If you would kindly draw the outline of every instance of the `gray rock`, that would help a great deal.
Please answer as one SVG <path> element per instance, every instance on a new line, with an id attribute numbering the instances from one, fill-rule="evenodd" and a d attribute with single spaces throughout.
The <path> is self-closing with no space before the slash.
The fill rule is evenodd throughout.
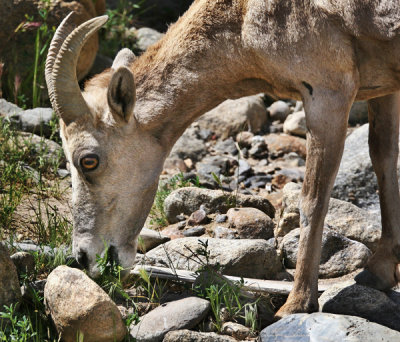
<path id="1" fill-rule="evenodd" d="M 155 266 L 170 267 L 170 261 L 175 269 L 187 269 L 193 271 L 197 271 L 201 266 L 197 257 L 192 256 L 201 246 L 198 242 L 208 243 L 208 251 L 210 252 L 209 263 L 212 266 L 216 266 L 219 262 L 221 272 L 226 275 L 239 276 L 255 278 L 272 279 L 281 269 L 281 264 L 275 250 L 264 240 L 259 239 L 255 240 L 249 240 L 245 239 L 237 240 L 232 240 L 209 238 L 203 238 L 187 237 L 173 240 L 148 252 L 145 257 L 149 260 L 145 262 Z M 206 263 L 205 257 L 197 256 L 201 259 Z"/>
<path id="2" fill-rule="evenodd" d="M 284 132 L 288 134 L 297 135 L 302 137 L 306 137 L 307 129 L 306 124 L 305 113 L 304 111 L 300 111 L 289 115 L 285 121 L 284 124 L 283 128 Z"/>
<path id="3" fill-rule="evenodd" d="M 262 159 L 267 157 L 268 155 L 268 148 L 264 138 L 260 136 L 254 136 L 252 139 L 251 147 L 248 152 L 249 156 L 254 157 L 252 158 Z"/>
<path id="4" fill-rule="evenodd" d="M 0 311 L 2 311 L 4 305 L 10 306 L 9 305 L 18 303 L 21 298 L 21 291 L 19 283 L 17 271 L 16 267 L 10 257 L 9 253 L 7 249 L 4 245 L 0 243 Z"/>
<path id="5" fill-rule="evenodd" d="M 381 227 L 380 216 L 370 213 L 363 209 L 359 208 L 351 203 L 332 198 L 330 198 L 329 207 L 325 222 L 331 229 L 345 236 L 350 239 L 361 242 L 373 251 L 375 251 L 381 236 Z"/>
<path id="6" fill-rule="evenodd" d="M 136 44 L 139 49 L 143 51 L 147 50 L 147 48 L 155 43 L 163 37 L 163 34 L 151 28 L 145 27 L 139 29 L 135 31 L 137 39 L 137 40 Z"/>
<path id="7" fill-rule="evenodd" d="M 225 139 L 230 136 L 234 136 L 238 133 L 244 130 L 248 130 L 255 133 L 261 130 L 267 123 L 267 114 L 263 99 L 263 95 L 257 95 L 240 98 L 236 100 L 227 100 L 212 110 L 206 113 L 197 120 L 197 122 L 201 128 L 210 129 L 223 139 Z"/>
<path id="8" fill-rule="evenodd" d="M 364 208 L 377 214 L 379 213 L 379 197 L 377 191 L 378 190 L 376 178 L 369 155 L 368 139 L 369 125 L 365 124 L 352 132 L 347 138 L 345 144 L 344 151 L 339 170 L 332 193 L 332 197 L 351 202 L 360 207 Z M 398 173 L 400 176 L 400 157 L 397 164 Z"/>
<path id="9" fill-rule="evenodd" d="M 261 211 L 255 208 L 230 208 L 227 213 L 228 218 L 228 222 L 231 228 L 235 228 L 238 233 L 239 237 L 243 239 L 268 239 L 273 237 L 274 233 L 274 229 L 275 225 L 272 219 L 267 215 Z"/>
<path id="10" fill-rule="evenodd" d="M 389 291 L 388 294 L 369 287 L 358 285 L 353 281 L 349 281 L 331 287 L 322 294 L 319 299 L 320 311 L 337 314 L 356 316 L 364 318 L 376 323 L 386 326 L 392 329 L 400 331 L 400 293 L 395 291 Z"/>
<path id="11" fill-rule="evenodd" d="M 208 185 L 212 187 L 218 186 L 214 178 L 213 173 L 219 178 L 228 171 L 231 159 L 225 156 L 207 156 L 200 162 L 196 163 L 197 174 L 199 178 L 201 184 Z"/>
<path id="12" fill-rule="evenodd" d="M 23 131 L 43 135 L 49 137 L 51 133 L 50 121 L 53 117 L 53 108 L 33 108 L 35 109 L 26 110 L 18 113 L 20 127 Z"/>
<path id="13" fill-rule="evenodd" d="M 190 228 L 184 231 L 183 234 L 186 237 L 200 236 L 204 234 L 206 231 L 205 227 L 203 226 L 197 226 Z"/>
<path id="14" fill-rule="evenodd" d="M 363 268 L 372 252 L 363 244 L 349 239 L 325 227 L 322 240 L 322 252 L 319 270 L 319 276 L 322 278 L 329 278 L 338 277 L 352 272 L 359 268 Z M 300 238 L 300 228 L 293 230 L 284 237 L 280 245 L 286 266 L 289 268 L 295 268 L 297 259 L 299 236 Z"/>
<path id="15" fill-rule="evenodd" d="M 221 141 L 219 141 L 215 144 L 214 149 L 215 151 L 223 153 L 230 155 L 236 155 L 238 152 L 237 148 L 234 141 L 232 137 L 229 137 L 228 139 Z"/>
<path id="16" fill-rule="evenodd" d="M 196 211 L 203 203 L 208 214 L 217 212 L 224 213 L 234 204 L 238 207 L 251 207 L 259 209 L 270 217 L 273 218 L 275 214 L 275 210 L 271 203 L 266 199 L 259 196 L 253 196 L 238 194 L 236 195 L 224 192 L 220 190 L 211 190 L 193 187 L 187 187 L 175 190 L 168 196 L 164 202 L 164 210 L 167 218 L 170 223 L 176 223 L 177 221 L 176 216 L 180 214 L 190 215 L 193 211 Z"/>
<path id="17" fill-rule="evenodd" d="M 225 227 L 220 226 L 216 226 L 214 229 L 214 238 L 221 239 L 235 239 L 237 238 L 236 234 L 237 235 L 236 231 Z"/>
<path id="18" fill-rule="evenodd" d="M 193 161 L 197 161 L 201 159 L 206 153 L 206 146 L 203 140 L 198 138 L 198 131 L 195 127 L 191 126 L 184 133 L 177 141 L 171 151 L 169 158 L 176 158 L 185 159 L 189 158 Z"/>
<path id="19" fill-rule="evenodd" d="M 236 172 L 240 175 L 238 176 L 245 176 L 251 173 L 252 171 L 252 170 L 251 166 L 247 163 L 248 162 L 242 159 L 239 159 L 238 171 Z"/>
<path id="20" fill-rule="evenodd" d="M 0 99 L 0 117 L 5 117 L 11 120 L 12 121 L 13 117 L 16 117 L 16 120 L 18 120 L 18 113 L 22 112 L 24 110 L 23 109 L 14 104 L 9 102 L 4 99 Z"/>
<path id="21" fill-rule="evenodd" d="M 369 321 L 363 318 L 325 313 L 315 313 L 311 314 L 296 314 L 288 316 L 262 330 L 260 337 L 260 342 L 361 342 L 391 342 L 400 341 L 400 333 L 396 331 Z"/>
<path id="22" fill-rule="evenodd" d="M 26 252 L 18 252 L 11 255 L 11 259 L 15 265 L 17 269 L 17 271 L 20 276 L 25 275 L 30 275 L 34 272 L 35 266 L 35 260 L 34 256 L 30 253 Z"/>
<path id="23" fill-rule="evenodd" d="M 215 221 L 217 223 L 222 223 L 227 221 L 227 215 L 225 214 L 218 214 L 217 216 L 216 214 Z"/>
<path id="24" fill-rule="evenodd" d="M 43 245 L 39 246 L 34 243 L 30 241 L 28 242 L 29 241 L 25 242 L 15 242 L 13 243 L 13 247 L 19 251 L 23 252 L 34 253 L 36 252 L 47 259 L 51 259 L 55 257 L 57 253 L 61 252 L 62 253 L 66 256 L 70 255 L 70 248 L 68 247 L 63 247 L 63 246 L 52 248 L 48 246 Z"/>
<path id="25" fill-rule="evenodd" d="M 130 330 L 131 336 L 139 342 L 153 342 L 162 341 L 165 335 L 170 331 L 184 329 L 190 329 L 196 326 L 207 314 L 210 308 L 210 304 L 207 300 L 195 297 L 189 297 L 183 299 L 163 304 L 140 318 L 140 323 L 136 325 L 131 325 Z"/>
<path id="26" fill-rule="evenodd" d="M 278 121 L 284 122 L 287 117 L 290 113 L 290 108 L 288 104 L 286 102 L 282 101 L 277 101 L 267 108 L 271 121 L 280 120 Z"/>
<path id="27" fill-rule="evenodd" d="M 51 315 L 53 321 L 62 340 L 68 342 L 76 341 L 78 335 L 84 335 L 85 341 L 101 342 L 112 341 L 122 341 L 126 335 L 126 328 L 122 319 L 120 312 L 115 304 L 105 292 L 92 280 L 82 271 L 64 266 L 59 266 L 49 274 L 44 291 L 44 297 L 47 313 Z"/>
<path id="28" fill-rule="evenodd" d="M 138 251 L 144 253 L 158 246 L 159 245 L 164 243 L 170 240 L 170 238 L 157 231 L 151 229 L 145 228 L 144 227 L 141 231 L 139 236 Z"/>
<path id="29" fill-rule="evenodd" d="M 63 156 L 63 151 L 61 146 L 57 143 L 52 140 L 50 140 L 32 133 L 21 132 L 18 137 L 18 141 L 22 146 L 26 146 L 30 148 L 32 153 L 43 156 L 46 160 L 48 162 L 59 160 L 63 163 L 65 163 L 65 158 L 60 158 L 60 156 Z"/>
<path id="30" fill-rule="evenodd" d="M 171 331 L 166 334 L 162 342 L 211 342 L 209 341 L 218 342 L 236 342 L 237 340 L 229 336 L 221 335 L 211 332 L 212 333 L 194 331 L 188 330 L 174 330 L 176 331 Z"/>
<path id="31" fill-rule="evenodd" d="M 326 226 L 350 239 L 360 242 L 364 244 L 373 251 L 375 250 L 381 234 L 381 226 L 379 217 L 364 210 L 350 203 L 336 199 L 331 198 L 329 203 L 328 212 L 325 221 Z M 279 223 L 274 235 L 278 237 L 283 236 L 293 229 L 299 227 L 299 211 L 298 206 L 301 187 L 295 183 L 287 183 L 283 189 L 282 211 L 279 219 Z"/>

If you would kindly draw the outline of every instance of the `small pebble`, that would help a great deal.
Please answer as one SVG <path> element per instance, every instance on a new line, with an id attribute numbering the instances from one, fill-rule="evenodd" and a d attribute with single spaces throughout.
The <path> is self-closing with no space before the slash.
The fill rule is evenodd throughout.
<path id="1" fill-rule="evenodd" d="M 217 223 L 221 223 L 226 222 L 227 218 L 227 215 L 223 214 L 218 214 L 217 216 L 216 214 L 215 221 Z"/>

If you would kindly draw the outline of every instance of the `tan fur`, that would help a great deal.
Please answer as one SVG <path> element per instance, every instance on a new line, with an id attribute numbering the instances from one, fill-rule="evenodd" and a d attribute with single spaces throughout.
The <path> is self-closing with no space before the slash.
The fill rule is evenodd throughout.
<path id="1" fill-rule="evenodd" d="M 367 276 L 359 281 L 381 289 L 395 285 L 400 253 L 400 203 L 395 164 L 398 152 L 398 97 L 395 93 L 400 90 L 400 6 L 398 2 L 386 0 L 314 0 L 197 0 L 177 23 L 171 26 L 164 38 L 131 64 L 130 69 L 135 77 L 137 99 L 132 119 L 127 124 L 107 107 L 107 88 L 114 70 L 108 70 L 88 82 L 83 94 L 92 114 L 62 129 L 65 149 L 69 160 L 73 163 L 72 174 L 75 219 L 74 250 L 77 256 L 86 252 L 90 271 L 96 275 L 95 256 L 103 250 L 102 238 L 116 248 L 119 260 L 125 268 L 132 265 L 137 237 L 152 204 L 163 162 L 176 140 L 188 125 L 199 116 L 224 100 L 262 92 L 303 100 L 305 106 L 308 130 L 307 168 L 301 198 L 301 237 L 294 288 L 286 304 L 278 313 L 278 317 L 295 312 L 310 312 L 318 309 L 317 282 L 323 224 L 331 191 L 338 168 L 345 140 L 349 108 L 355 99 L 369 99 L 371 126 L 371 155 L 379 182 L 383 221 L 382 242 L 369 264 Z M 100 167 L 87 179 L 74 161 L 84 150 L 100 153 Z"/>

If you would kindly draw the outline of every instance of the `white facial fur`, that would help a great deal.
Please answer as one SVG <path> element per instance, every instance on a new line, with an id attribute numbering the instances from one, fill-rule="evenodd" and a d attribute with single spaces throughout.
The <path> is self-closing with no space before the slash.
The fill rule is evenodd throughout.
<path id="1" fill-rule="evenodd" d="M 136 123 L 133 116 L 129 122 L 117 122 L 112 120 L 112 114 L 108 112 L 96 126 L 91 120 L 76 121 L 68 126 L 61 124 L 61 133 L 64 150 L 70 165 L 73 193 L 72 201 L 73 207 L 74 230 L 73 235 L 73 255 L 88 269 L 90 276 L 98 276 L 98 268 L 96 264 L 96 255 L 103 255 L 105 243 L 109 246 L 114 257 L 124 269 L 129 269 L 132 265 L 136 254 L 137 238 L 152 204 L 166 152 L 154 136 Z M 97 155 L 99 160 L 98 166 L 95 170 L 85 172 L 80 164 L 81 158 L 88 154 Z"/>

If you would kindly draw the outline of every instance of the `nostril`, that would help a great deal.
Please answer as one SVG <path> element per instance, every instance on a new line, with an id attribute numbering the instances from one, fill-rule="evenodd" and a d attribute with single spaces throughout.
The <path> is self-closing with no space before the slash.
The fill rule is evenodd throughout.
<path id="1" fill-rule="evenodd" d="M 86 252 L 80 251 L 77 254 L 77 261 L 80 265 L 86 269 L 88 268 L 88 258 Z"/>

